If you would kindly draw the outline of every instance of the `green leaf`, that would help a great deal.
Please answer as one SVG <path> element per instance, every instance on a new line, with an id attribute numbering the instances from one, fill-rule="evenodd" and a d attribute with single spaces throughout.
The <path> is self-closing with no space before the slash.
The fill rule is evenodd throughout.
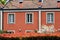
<path id="1" fill-rule="evenodd" d="M 5 5 L 7 0 L 0 0 L 0 4 L 1 2 L 4 6 Z"/>

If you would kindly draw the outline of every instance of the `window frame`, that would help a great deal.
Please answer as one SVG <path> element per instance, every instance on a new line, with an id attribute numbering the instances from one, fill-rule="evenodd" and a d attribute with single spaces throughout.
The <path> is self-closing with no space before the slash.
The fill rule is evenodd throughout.
<path id="1" fill-rule="evenodd" d="M 25 33 L 29 33 L 34 31 L 33 30 L 25 30 Z"/>
<path id="2" fill-rule="evenodd" d="M 15 30 L 7 30 L 7 32 L 13 32 L 15 35 Z"/>
<path id="3" fill-rule="evenodd" d="M 58 3 L 60 3 L 60 0 L 57 0 Z"/>
<path id="4" fill-rule="evenodd" d="M 19 0 L 20 3 L 23 3 L 24 0 Z"/>
<path id="5" fill-rule="evenodd" d="M 43 2 L 43 0 L 41 0 L 42 4 Z M 40 2 L 39 0 L 38 1 Z"/>
<path id="6" fill-rule="evenodd" d="M 46 15 L 46 24 L 52 24 L 55 22 L 55 16 L 54 12 L 47 12 Z M 48 23 L 50 22 L 47 21 L 47 14 L 49 14 L 52 13 L 53 15 L 53 22 Z"/>
<path id="7" fill-rule="evenodd" d="M 8 13 L 7 20 L 8 20 L 7 24 L 15 24 L 15 18 L 16 20 L 15 15 L 15 13 Z M 14 22 L 12 23 L 9 22 L 9 14 L 14 14 Z"/>
<path id="8" fill-rule="evenodd" d="M 25 15 L 25 23 L 28 24 L 33 24 L 34 20 L 34 16 L 33 12 L 28 13 L 30 12 L 26 12 Z M 32 22 L 27 22 L 27 14 L 32 14 Z"/>

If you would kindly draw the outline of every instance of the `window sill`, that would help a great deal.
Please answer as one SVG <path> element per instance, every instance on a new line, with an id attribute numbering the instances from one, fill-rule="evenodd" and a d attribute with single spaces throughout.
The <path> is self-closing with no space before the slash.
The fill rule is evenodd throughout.
<path id="1" fill-rule="evenodd" d="M 32 22 L 28 22 L 25 24 L 34 24 Z"/>
<path id="2" fill-rule="evenodd" d="M 46 23 L 49 24 L 55 24 L 53 23 Z"/>
<path id="3" fill-rule="evenodd" d="M 10 24 L 16 24 L 14 23 L 7 23 Z"/>

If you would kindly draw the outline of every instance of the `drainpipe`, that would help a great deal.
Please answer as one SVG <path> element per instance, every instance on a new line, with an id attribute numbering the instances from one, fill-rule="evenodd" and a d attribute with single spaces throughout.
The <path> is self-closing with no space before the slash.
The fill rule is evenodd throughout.
<path id="1" fill-rule="evenodd" d="M 41 28 L 41 10 L 39 10 L 39 28 L 38 33 L 42 33 Z"/>
<path id="2" fill-rule="evenodd" d="M 1 29 L 0 30 L 2 30 L 2 10 L 0 11 L 1 13 Z"/>

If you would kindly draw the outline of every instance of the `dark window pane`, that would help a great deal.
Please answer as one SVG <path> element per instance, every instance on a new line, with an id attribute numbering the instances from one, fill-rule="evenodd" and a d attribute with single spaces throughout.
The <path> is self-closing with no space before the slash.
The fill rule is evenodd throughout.
<path id="1" fill-rule="evenodd" d="M 39 2 L 42 2 L 42 0 L 39 0 Z"/>
<path id="2" fill-rule="evenodd" d="M 29 14 L 27 14 L 27 22 L 29 22 Z"/>
<path id="3" fill-rule="evenodd" d="M 27 22 L 32 22 L 32 14 L 27 14 Z"/>
<path id="4" fill-rule="evenodd" d="M 32 14 L 30 14 L 30 22 L 32 22 Z"/>
<path id="5" fill-rule="evenodd" d="M 56 1 L 59 3 L 60 3 L 60 1 Z"/>

